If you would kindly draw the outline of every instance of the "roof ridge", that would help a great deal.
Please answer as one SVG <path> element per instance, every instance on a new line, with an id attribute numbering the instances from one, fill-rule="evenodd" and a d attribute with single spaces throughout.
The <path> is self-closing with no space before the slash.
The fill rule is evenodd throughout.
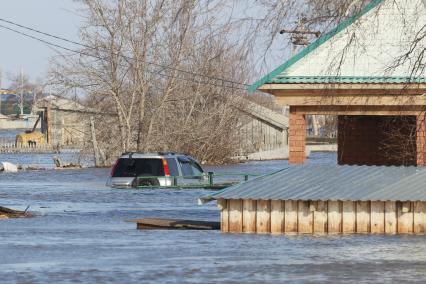
<path id="1" fill-rule="evenodd" d="M 369 4 L 364 7 L 359 13 L 347 19 L 339 24 L 333 29 L 329 32 L 325 34 L 318 39 L 300 52 L 291 58 L 271 72 L 253 84 L 248 88 L 249 92 L 253 92 L 257 90 L 261 86 L 271 79 L 275 77 L 306 56 L 339 33 L 347 28 L 353 24 L 353 23 L 376 7 L 381 3 L 387 0 L 372 0 Z"/>

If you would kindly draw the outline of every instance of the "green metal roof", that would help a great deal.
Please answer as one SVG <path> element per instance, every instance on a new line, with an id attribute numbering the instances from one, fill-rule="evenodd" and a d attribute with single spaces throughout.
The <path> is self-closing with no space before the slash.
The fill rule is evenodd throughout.
<path id="1" fill-rule="evenodd" d="M 261 79 L 250 86 L 248 89 L 251 92 L 253 92 L 263 85 L 270 82 L 275 83 L 286 83 L 284 82 L 273 82 L 274 79 L 284 71 L 309 54 L 320 46 L 351 25 L 360 18 L 383 2 L 385 0 L 373 0 L 359 13 L 351 17 L 339 24 L 339 25 L 329 32 L 320 37 L 319 39 L 311 44 L 306 48 L 270 73 L 265 76 Z"/>
<path id="2" fill-rule="evenodd" d="M 426 77 L 419 77 L 415 78 L 407 77 L 366 77 L 330 76 L 314 76 L 316 77 L 308 76 L 292 76 L 288 77 L 284 76 L 276 76 L 268 81 L 267 83 L 278 84 L 303 84 L 326 83 L 349 83 L 365 83 L 369 84 L 392 83 L 396 84 L 401 83 L 426 83 Z"/>

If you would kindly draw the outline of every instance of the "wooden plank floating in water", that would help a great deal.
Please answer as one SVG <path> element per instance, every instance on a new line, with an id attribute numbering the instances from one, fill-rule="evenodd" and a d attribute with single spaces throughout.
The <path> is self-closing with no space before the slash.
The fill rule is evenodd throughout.
<path id="1" fill-rule="evenodd" d="M 364 201 L 303 201 L 281 200 L 218 200 L 221 210 L 221 220 L 222 232 L 241 233 L 302 234 L 348 234 L 355 233 L 364 234 L 368 233 L 377 234 L 426 234 L 426 202 Z"/>
<path id="2" fill-rule="evenodd" d="M 220 222 L 199 221 L 187 220 L 168 219 L 148 218 L 144 219 L 132 220 L 129 221 L 137 223 L 137 229 L 142 230 L 160 230 L 158 229 L 167 230 L 220 230 Z"/>

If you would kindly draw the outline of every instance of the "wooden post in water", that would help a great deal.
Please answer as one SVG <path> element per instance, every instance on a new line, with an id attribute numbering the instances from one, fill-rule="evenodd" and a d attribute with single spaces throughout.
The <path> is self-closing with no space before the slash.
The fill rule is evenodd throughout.
<path id="1" fill-rule="evenodd" d="M 385 233 L 388 234 L 396 234 L 397 232 L 397 217 L 396 202 L 386 201 L 385 204 Z"/>
<path id="2" fill-rule="evenodd" d="M 328 220 L 328 234 L 337 234 L 341 233 L 341 229 L 342 225 L 341 223 L 342 219 L 341 210 L 341 203 L 337 201 L 329 201 L 328 204 L 328 212 L 327 216 Z"/>
<path id="3" fill-rule="evenodd" d="M 243 201 L 241 200 L 229 200 L 229 208 L 228 206 L 229 214 L 229 231 L 239 233 L 243 232 L 243 209 L 242 205 Z"/>
<path id="4" fill-rule="evenodd" d="M 363 201 L 359 201 L 357 202 L 356 203 L 356 228 L 357 233 L 369 233 L 370 231 L 370 206 L 369 202 Z"/>
<path id="5" fill-rule="evenodd" d="M 313 212 L 311 211 L 310 202 L 308 201 L 298 201 L 298 212 L 297 229 L 299 234 L 312 234 L 313 232 Z"/>
<path id="6" fill-rule="evenodd" d="M 426 232 L 426 206 L 425 202 L 414 202 L 414 233 L 417 234 L 425 234 Z"/>
<path id="7" fill-rule="evenodd" d="M 285 201 L 285 228 L 284 230 L 285 234 L 296 234 L 297 232 L 298 227 L 297 212 L 297 201 Z"/>
<path id="8" fill-rule="evenodd" d="M 326 234 L 328 230 L 328 222 L 327 213 L 328 211 L 327 202 L 323 201 L 318 201 L 314 203 L 311 203 L 311 206 L 314 211 L 313 212 L 313 222 L 314 222 L 313 226 L 313 230 L 315 234 Z"/>
<path id="9" fill-rule="evenodd" d="M 271 232 L 270 227 L 271 229 L 271 206 L 270 201 L 266 200 L 258 200 L 257 204 L 256 229 L 257 233 L 262 234 L 270 233 Z"/>
<path id="10" fill-rule="evenodd" d="M 351 234 L 356 232 L 356 225 L 355 202 L 351 201 L 344 201 L 342 205 L 342 233 L 347 234 Z"/>
<path id="11" fill-rule="evenodd" d="M 256 233 L 256 220 L 257 206 L 257 202 L 254 200 L 243 200 L 243 232 L 248 233 Z"/>
<path id="12" fill-rule="evenodd" d="M 285 217 L 284 202 L 279 200 L 272 200 L 271 203 L 271 233 L 274 234 L 283 234 L 284 230 L 285 222 L 284 223 Z"/>
<path id="13" fill-rule="evenodd" d="M 371 210 L 370 214 L 371 226 L 370 232 L 374 234 L 381 234 L 385 233 L 385 202 L 376 201 L 375 202 L 371 202 Z"/>
<path id="14" fill-rule="evenodd" d="M 229 232 L 229 226 L 228 201 L 223 199 L 220 199 L 217 201 L 219 209 L 221 212 L 221 232 Z"/>
<path id="15" fill-rule="evenodd" d="M 397 202 L 397 209 L 398 223 L 398 227 L 397 229 L 399 234 L 406 234 L 413 233 L 413 227 L 414 217 L 411 202 Z"/>

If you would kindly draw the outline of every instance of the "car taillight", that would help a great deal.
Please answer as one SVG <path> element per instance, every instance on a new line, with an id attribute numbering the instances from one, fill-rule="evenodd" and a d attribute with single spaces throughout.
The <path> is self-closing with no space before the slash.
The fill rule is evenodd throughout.
<path id="1" fill-rule="evenodd" d="M 119 160 L 117 160 L 111 170 L 110 175 L 112 178 L 114 176 L 116 169 L 118 165 Z"/>
<path id="2" fill-rule="evenodd" d="M 164 174 L 166 176 L 170 176 L 170 173 L 167 161 L 166 159 L 162 159 L 163 164 Z"/>

